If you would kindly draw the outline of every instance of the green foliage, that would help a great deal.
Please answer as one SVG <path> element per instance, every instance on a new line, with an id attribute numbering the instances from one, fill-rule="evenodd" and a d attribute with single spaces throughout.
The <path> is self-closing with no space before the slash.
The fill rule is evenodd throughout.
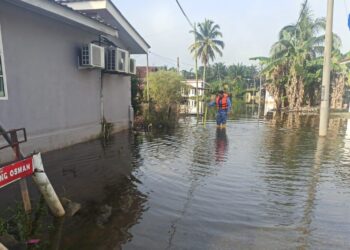
<path id="1" fill-rule="evenodd" d="M 194 56 L 194 58 L 200 59 L 204 67 L 203 70 L 203 80 L 206 81 L 206 69 L 210 61 L 213 61 L 216 57 L 217 54 L 222 56 L 222 50 L 225 46 L 223 41 L 221 40 L 222 34 L 220 31 L 220 26 L 216 24 L 211 20 L 205 19 L 205 22 L 199 23 L 196 28 L 190 32 L 195 34 L 195 41 L 190 47 L 190 51 Z"/>
<path id="2" fill-rule="evenodd" d="M 132 106 L 134 110 L 134 113 L 137 114 L 140 112 L 141 104 L 143 97 L 143 93 L 140 88 L 140 81 L 137 76 L 134 76 L 134 74 L 131 78 L 131 100 Z"/>
<path id="3" fill-rule="evenodd" d="M 48 211 L 43 197 L 41 197 L 38 203 L 36 203 L 31 213 L 27 214 L 24 210 L 22 203 L 18 203 L 13 207 L 9 208 L 7 213 L 11 215 L 10 217 L 5 219 L 0 217 L 0 236 L 5 235 L 11 235 L 15 237 L 15 239 L 24 244 L 27 240 L 39 238 L 41 241 L 39 245 L 32 246 L 27 249 L 46 249 L 48 246 L 48 242 L 44 238 L 48 236 L 48 230 L 51 226 L 48 217 Z"/>
<path id="4" fill-rule="evenodd" d="M 4 219 L 0 217 L 0 236 L 1 236 L 7 233 L 8 232 L 7 223 Z"/>
<path id="5" fill-rule="evenodd" d="M 190 46 L 191 53 L 196 54 L 201 61 L 203 65 L 207 65 L 209 62 L 209 60 L 213 60 L 216 58 L 216 54 L 222 55 L 222 51 L 220 50 L 224 48 L 224 42 L 218 39 L 223 36 L 220 30 L 220 26 L 216 24 L 211 20 L 205 19 L 204 22 L 198 24 L 197 30 L 190 31 L 195 34 L 195 43 Z"/>
<path id="6" fill-rule="evenodd" d="M 159 72 L 150 73 L 149 78 L 149 84 L 150 98 L 153 103 L 162 108 L 167 108 L 174 104 L 179 104 L 182 99 L 181 93 L 182 89 L 186 88 L 186 86 L 183 82 L 183 78 L 175 72 L 171 71 L 157 71 Z M 144 91 L 147 92 L 147 90 Z"/>
<path id="7" fill-rule="evenodd" d="M 259 76 L 256 66 L 247 65 L 239 64 L 234 64 L 227 66 L 222 63 L 216 63 L 212 65 L 208 65 L 207 70 L 207 81 L 208 85 L 206 86 L 208 90 L 206 93 L 208 96 L 215 94 L 220 90 L 224 90 L 232 96 L 236 98 L 242 98 L 245 91 L 248 88 L 254 87 L 254 80 L 256 87 L 258 86 Z M 183 71 L 183 75 L 189 77 L 186 79 L 193 79 L 191 72 L 193 71 Z M 203 74 L 204 67 L 199 67 L 199 74 Z"/>
<path id="8" fill-rule="evenodd" d="M 146 120 L 146 124 L 152 124 L 158 127 L 172 127 L 176 125 L 179 114 L 179 106 L 183 99 L 182 94 L 181 96 L 182 91 L 186 91 L 188 87 L 183 81 L 183 79 L 177 72 L 171 71 L 160 71 L 149 74 L 149 80 L 150 102 L 148 106 L 148 109 L 144 111 L 144 113 Z M 145 89 L 145 97 L 147 94 L 147 89 Z"/>
<path id="9" fill-rule="evenodd" d="M 101 139 L 103 145 L 104 145 L 109 141 L 111 134 L 112 136 L 113 128 L 113 123 L 108 122 L 103 116 L 103 118 L 101 124 L 100 140 Z"/>
<path id="10" fill-rule="evenodd" d="M 288 100 L 289 107 L 293 109 L 299 109 L 303 104 L 316 105 L 316 94 L 320 92 L 320 88 L 322 79 L 322 72 L 324 45 L 325 38 L 324 33 L 326 23 L 324 18 L 313 18 L 312 12 L 309 7 L 307 0 L 305 0 L 302 5 L 298 20 L 295 24 L 285 26 L 279 33 L 279 38 L 277 42 L 271 46 L 270 57 L 260 57 L 252 58 L 260 61 L 264 68 L 262 72 L 265 76 L 269 84 L 268 88 L 271 94 L 273 94 L 277 104 L 283 105 L 279 100 L 286 95 Z M 337 51 L 341 45 L 340 38 L 334 34 L 333 39 L 333 50 Z M 336 63 L 334 69 L 337 70 Z"/>

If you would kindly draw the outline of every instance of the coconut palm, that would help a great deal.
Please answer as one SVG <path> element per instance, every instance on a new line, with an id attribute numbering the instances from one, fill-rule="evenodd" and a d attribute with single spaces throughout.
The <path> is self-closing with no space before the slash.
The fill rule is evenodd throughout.
<path id="1" fill-rule="evenodd" d="M 279 41 L 272 46 L 271 51 L 271 57 L 277 59 L 281 59 L 280 64 L 288 66 L 288 76 L 286 86 L 286 93 L 288 100 L 289 108 L 299 110 L 304 101 L 305 91 L 305 77 L 308 72 L 308 65 L 310 61 L 317 60 L 317 58 L 321 57 L 324 50 L 323 43 L 324 45 L 324 36 L 318 34 L 325 29 L 325 19 L 313 19 L 307 0 L 302 4 L 302 9 L 300 13 L 298 22 L 294 25 L 288 25 L 281 30 L 279 36 Z"/>
<path id="2" fill-rule="evenodd" d="M 198 29 L 191 31 L 195 36 L 195 42 L 190 47 L 190 51 L 196 56 L 200 59 L 204 67 L 203 72 L 203 81 L 207 80 L 206 79 L 206 69 L 208 65 L 210 60 L 214 60 L 217 54 L 222 56 L 222 50 L 224 47 L 224 42 L 218 39 L 222 37 L 222 33 L 220 31 L 220 26 L 216 24 L 211 20 L 205 19 L 204 22 L 197 25 Z"/>
<path id="3" fill-rule="evenodd" d="M 343 64 L 344 60 L 348 60 L 350 53 L 350 52 L 346 54 L 345 55 L 340 52 L 340 50 L 334 50 L 332 53 L 332 60 L 331 83 L 331 98 L 330 107 L 334 109 L 342 109 L 343 107 L 343 102 L 345 93 L 345 89 L 349 87 L 350 71 L 349 64 Z"/>
<path id="4" fill-rule="evenodd" d="M 323 59 L 324 43 L 325 37 L 322 33 L 325 31 L 325 18 L 320 18 L 314 19 L 307 0 L 305 0 L 301 9 L 298 20 L 295 24 L 286 26 L 279 31 L 279 40 L 272 46 L 269 58 L 254 58 L 260 60 L 265 66 L 263 72 L 270 81 L 272 89 L 275 93 L 274 96 L 279 95 L 277 99 L 283 99 L 286 95 L 288 102 L 289 109 L 299 110 L 306 100 L 310 105 L 315 103 L 314 98 L 314 94 L 316 90 L 321 85 L 320 77 Z M 334 35 L 333 41 L 335 49 L 340 47 L 341 42 L 338 36 Z M 278 100 L 278 104 L 284 104 Z"/>

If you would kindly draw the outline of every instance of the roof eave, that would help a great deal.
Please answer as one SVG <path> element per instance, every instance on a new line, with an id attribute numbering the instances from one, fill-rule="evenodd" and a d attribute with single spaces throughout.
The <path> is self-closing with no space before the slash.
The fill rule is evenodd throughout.
<path id="1" fill-rule="evenodd" d="M 118 37 L 118 31 L 109 26 L 75 11 L 67 7 L 61 5 L 57 3 L 49 1 L 27 0 L 6 0 L 10 3 L 18 5 L 35 11 L 43 14 L 49 17 L 62 20 L 69 24 L 78 25 L 90 30 L 93 30 L 103 34 L 108 35 L 115 37 Z"/>
<path id="2" fill-rule="evenodd" d="M 140 46 L 144 51 L 146 53 L 148 53 L 148 51 L 151 47 L 145 40 L 136 30 L 127 20 L 122 14 L 111 1 L 112 0 L 108 0 L 107 6 L 107 10 L 110 10 L 110 12 L 115 18 L 120 17 L 120 21 L 124 22 L 125 24 L 126 30 L 130 31 L 129 33 Z M 118 18 L 117 21 L 119 21 Z"/>
<path id="3" fill-rule="evenodd" d="M 86 0 L 86 1 L 69 2 L 63 3 L 66 5 L 72 8 L 77 11 L 85 11 L 102 10 L 106 10 L 128 33 L 131 37 L 138 45 L 144 53 L 148 53 L 150 46 L 145 40 L 127 20 L 117 8 L 110 0 L 96 1 L 91 1 Z"/>

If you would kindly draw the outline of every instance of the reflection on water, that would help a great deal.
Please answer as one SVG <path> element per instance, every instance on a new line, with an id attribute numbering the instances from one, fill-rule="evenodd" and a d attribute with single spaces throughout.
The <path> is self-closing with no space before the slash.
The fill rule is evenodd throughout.
<path id="1" fill-rule="evenodd" d="M 142 143 L 127 133 L 119 133 L 112 138 L 108 145 L 102 145 L 99 140 L 81 144 L 65 149 L 45 154 L 43 159 L 47 173 L 59 195 L 80 203 L 83 208 L 73 217 L 56 221 L 55 226 L 48 237 L 53 249 L 120 249 L 121 245 L 132 239 L 132 235 L 128 231 L 133 225 L 137 223 L 146 207 L 147 194 L 139 191 L 137 185 L 141 184 L 134 175 L 143 159 L 139 154 L 138 143 Z M 0 200 L 11 201 L 12 192 L 0 192 Z M 38 197 L 36 190 L 32 185 L 30 186 L 32 198 Z M 2 209 L 9 204 L 0 203 Z M 11 189 L 18 189 L 14 184 Z"/>
<path id="2" fill-rule="evenodd" d="M 226 133 L 226 129 L 223 129 L 217 128 L 216 133 L 216 142 L 215 155 L 216 163 L 225 161 L 228 148 L 228 139 Z"/>
<path id="3" fill-rule="evenodd" d="M 48 154 L 44 158 L 49 174 L 60 194 L 82 203 L 83 208 L 77 215 L 58 224 L 56 232 L 52 236 L 52 242 L 60 245 L 58 249 L 285 249 L 350 249 L 350 219 L 350 122 L 342 119 L 331 119 L 328 138 L 318 138 L 318 116 L 278 115 L 272 120 L 264 121 L 246 118 L 229 122 L 225 130 L 216 129 L 215 122 L 209 122 L 205 128 L 194 123 L 184 123 L 172 133 L 129 135 L 124 133 L 116 135 L 112 142 L 103 149 L 98 141 L 78 145 L 69 149 Z"/>
<path id="4" fill-rule="evenodd" d="M 142 182 L 142 190 L 149 192 L 147 204 L 150 208 L 143 213 L 141 222 L 130 229 L 133 240 L 124 245 L 124 249 L 142 249 L 144 245 L 149 249 L 327 249 L 349 249 L 350 218 L 348 206 L 350 199 L 349 173 L 350 159 L 344 151 L 346 124 L 342 119 L 331 120 L 329 138 L 318 139 L 318 117 L 312 116 L 282 115 L 271 121 L 261 122 L 246 119 L 230 122 L 226 130 L 215 130 L 215 124 L 211 123 L 205 128 L 190 126 L 184 126 L 169 137 L 157 141 L 149 141 L 140 145 L 143 164 L 138 176 Z M 176 155 L 169 153 L 167 143 L 171 140 L 180 144 Z M 157 147 L 157 160 L 153 153 Z"/>
<path id="5" fill-rule="evenodd" d="M 317 146 L 315 152 L 314 163 L 311 170 L 311 177 L 307 185 L 307 198 L 305 203 L 304 208 L 300 229 L 301 233 L 300 238 L 301 245 L 300 249 L 307 249 L 311 246 L 308 240 L 312 232 L 312 224 L 313 214 L 315 206 L 315 202 L 317 193 L 317 188 L 320 180 L 320 176 L 322 163 L 322 156 L 324 155 L 325 151 L 326 142 L 326 138 L 320 136 L 317 140 Z"/>

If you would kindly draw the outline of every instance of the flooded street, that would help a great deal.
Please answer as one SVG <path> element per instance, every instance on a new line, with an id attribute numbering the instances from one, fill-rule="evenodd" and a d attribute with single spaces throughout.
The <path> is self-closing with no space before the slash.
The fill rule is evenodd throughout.
<path id="1" fill-rule="evenodd" d="M 57 224 L 51 239 L 58 249 L 350 249 L 350 122 L 338 119 L 330 121 L 330 131 L 327 138 L 318 138 L 318 117 L 291 117 L 279 121 L 260 121 L 244 118 L 228 122 L 227 130 L 217 130 L 215 124 L 210 122 L 205 128 L 190 121 L 183 124 L 172 133 L 131 135 L 127 133 L 118 133 L 106 147 L 102 147 L 100 140 L 86 143 L 44 155 L 44 162 L 53 183 L 60 195 L 82 204 L 82 209 L 75 216 Z"/>
<path id="2" fill-rule="evenodd" d="M 318 139 L 318 130 L 311 127 L 315 125 L 315 118 L 308 118 L 301 121 L 290 120 L 279 124 L 246 119 L 230 122 L 226 131 L 217 130 L 212 123 L 205 128 L 193 126 L 180 129 L 173 135 L 167 135 L 151 140 L 142 139 L 140 146 L 140 167 L 134 174 L 141 182 L 138 186 L 138 190 L 147 195 L 146 210 L 138 222 L 129 232 L 134 238 L 125 245 L 125 249 L 295 249 L 349 249 L 350 245 L 350 174 L 349 136 L 339 120 L 334 122 L 331 134 L 327 140 Z"/>

